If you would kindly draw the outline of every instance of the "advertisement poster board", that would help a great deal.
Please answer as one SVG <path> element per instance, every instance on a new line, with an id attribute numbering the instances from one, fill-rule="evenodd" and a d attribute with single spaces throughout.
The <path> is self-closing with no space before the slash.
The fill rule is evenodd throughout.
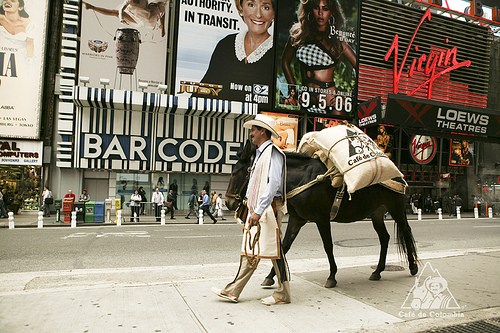
<path id="1" fill-rule="evenodd" d="M 22 165 L 29 166 L 42 166 L 43 150 L 43 141 L 8 140 L 3 140 L 0 145 L 0 165 L 11 165 L 18 166 Z"/>
<path id="2" fill-rule="evenodd" d="M 298 117 L 290 114 L 275 113 L 267 112 L 262 113 L 271 117 L 275 120 L 275 126 L 273 127 L 279 135 L 278 139 L 273 138 L 273 143 L 283 150 L 286 151 L 295 151 L 298 144 L 297 140 L 298 134 Z"/>
<path id="3" fill-rule="evenodd" d="M 42 87 L 45 47 L 45 36 L 48 7 L 48 1 L 37 0 L 13 1 L 0 0 L 0 131 L 0 137 L 35 139 L 39 139 L 39 133 L 41 113 L 40 105 L 42 96 Z"/>
<path id="4" fill-rule="evenodd" d="M 454 139 L 450 139 L 450 151 L 449 166 L 464 166 L 468 167 L 474 165 L 474 147 L 473 142 L 464 139 L 460 140 Z"/>
<path id="5" fill-rule="evenodd" d="M 301 110 L 308 113 L 352 119 L 356 109 L 357 61 L 357 49 L 359 13 L 359 2 L 346 0 L 327 0 L 326 5 L 319 8 L 318 1 L 313 0 L 305 1 L 294 0 L 279 2 L 279 16 L 277 20 L 276 61 L 276 108 L 287 110 Z M 286 102 L 294 95 L 294 105 Z"/>
<path id="6" fill-rule="evenodd" d="M 168 27 L 168 18 L 169 0 L 149 2 L 143 1 L 117 0 L 90 0 L 82 3 L 82 9 L 80 61 L 80 77 L 88 77 L 89 81 L 86 86 L 101 87 L 100 79 L 109 80 L 109 88 L 138 91 L 140 87 L 146 91 L 156 91 L 157 85 L 165 83 Z"/>
<path id="7" fill-rule="evenodd" d="M 247 18 L 244 22 L 234 1 L 180 1 L 179 10 L 175 88 L 175 94 L 181 99 L 193 97 L 255 103 L 259 104 L 259 110 L 272 111 L 272 100 L 274 64 L 274 45 L 273 36 L 275 13 L 271 0 L 267 0 L 258 3 L 250 9 L 241 10 L 243 16 L 252 16 L 251 10 L 261 9 L 260 22 Z M 255 50 L 246 55 L 246 46 L 248 41 L 245 37 L 251 34 L 261 43 L 249 48 Z"/>

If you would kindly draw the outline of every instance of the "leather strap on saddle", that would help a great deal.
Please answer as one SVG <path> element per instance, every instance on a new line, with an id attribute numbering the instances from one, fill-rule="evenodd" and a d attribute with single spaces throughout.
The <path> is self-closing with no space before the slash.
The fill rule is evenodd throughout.
<path id="1" fill-rule="evenodd" d="M 346 185 L 347 184 L 343 183 L 342 187 L 339 191 L 338 189 L 331 208 L 330 215 L 330 220 L 334 220 L 338 213 L 342 199 L 343 198 L 346 186 Z"/>

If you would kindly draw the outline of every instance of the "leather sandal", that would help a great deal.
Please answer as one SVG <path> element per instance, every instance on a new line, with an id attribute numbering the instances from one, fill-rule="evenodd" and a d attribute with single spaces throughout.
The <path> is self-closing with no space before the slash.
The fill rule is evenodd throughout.
<path id="1" fill-rule="evenodd" d="M 234 303 L 238 303 L 238 301 L 237 297 L 233 295 L 225 294 L 222 293 L 222 289 L 217 289 L 219 288 L 212 287 L 211 290 L 213 292 L 218 296 L 226 300 L 230 301 Z"/>
<path id="2" fill-rule="evenodd" d="M 291 302 L 288 302 L 284 301 L 277 299 L 276 299 L 272 296 L 268 296 L 270 297 L 263 298 L 261 299 L 261 303 L 267 306 L 283 304 L 287 304 Z"/>

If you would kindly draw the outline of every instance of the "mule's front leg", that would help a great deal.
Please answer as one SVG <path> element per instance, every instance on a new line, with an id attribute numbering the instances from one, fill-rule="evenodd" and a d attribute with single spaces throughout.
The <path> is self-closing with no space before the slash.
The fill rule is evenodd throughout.
<path id="1" fill-rule="evenodd" d="M 330 267 L 330 274 L 325 284 L 325 288 L 332 288 L 337 285 L 336 276 L 337 270 L 337 266 L 334 258 L 333 249 L 333 244 L 330 227 L 329 215 L 328 218 L 316 223 L 319 232 L 323 243 L 324 249 L 327 255 L 329 261 Z"/>

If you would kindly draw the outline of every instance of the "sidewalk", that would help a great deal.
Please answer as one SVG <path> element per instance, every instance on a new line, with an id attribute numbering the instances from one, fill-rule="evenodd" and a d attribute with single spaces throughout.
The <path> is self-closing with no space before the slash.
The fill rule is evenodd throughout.
<path id="1" fill-rule="evenodd" d="M 14 223 L 16 228 L 31 227 L 37 227 L 38 223 L 38 212 L 34 211 L 35 212 L 23 212 L 23 214 L 17 215 L 14 216 Z M 188 212 L 181 210 L 175 212 L 175 220 L 171 220 L 168 214 L 165 218 L 165 224 L 193 224 L 197 222 L 197 217 L 192 217 L 189 219 L 184 218 Z M 130 216 L 125 216 L 123 217 L 122 225 L 139 225 L 160 224 L 160 222 L 156 222 L 156 217 L 149 215 L 140 215 L 140 222 L 130 222 Z M 56 215 L 52 214 L 50 218 L 43 217 L 43 227 L 70 227 L 70 223 L 62 223 L 63 218 L 61 213 L 61 222 L 56 222 Z M 77 226 L 97 226 L 101 225 L 106 226 L 116 226 L 115 222 L 115 216 L 111 214 L 111 222 L 93 223 L 77 222 Z M 233 216 L 234 213 L 230 211 L 225 211 L 225 216 L 226 220 L 217 219 L 219 224 L 230 224 L 235 223 Z M 422 214 L 422 220 L 434 219 L 438 219 L 437 214 Z M 8 219 L 3 217 L 0 221 L 0 228 L 8 228 Z M 461 214 L 461 218 L 474 218 L 473 212 L 465 212 Z M 443 220 L 455 220 L 457 216 L 448 216 L 448 214 L 443 214 Z M 417 215 L 409 214 L 407 216 L 408 220 L 418 220 Z M 205 216 L 204 220 L 204 224 L 213 224 L 209 217 Z M 288 215 L 285 215 L 283 222 L 286 223 L 288 220 Z M 478 219 L 485 220 L 489 218 L 483 216 Z M 385 221 L 390 221 L 393 219 L 389 216 Z"/>
<path id="2" fill-rule="evenodd" d="M 402 308 L 417 278 L 410 276 L 406 266 L 404 271 L 396 270 L 383 272 L 381 281 L 369 281 L 370 265 L 376 262 L 376 256 L 338 257 L 338 286 L 330 290 L 322 287 L 329 271 L 317 269 L 327 267 L 326 259 L 320 263 L 316 260 L 302 259 L 290 260 L 292 303 L 270 307 L 260 304 L 260 298 L 271 295 L 272 290 L 260 288 L 260 283 L 271 267 L 269 260 L 263 261 L 241 295 L 238 304 L 226 302 L 210 292 L 211 286 L 222 287 L 233 279 L 238 263 L 203 265 L 81 270 L 0 274 L 0 332 L 210 332 L 284 332 L 417 332 L 479 320 L 497 323 L 497 332 L 500 326 L 500 287 L 498 283 L 500 251 L 499 247 L 490 250 L 421 253 L 420 275 L 425 264 L 429 263 L 448 283 L 448 289 L 460 307 L 456 310 L 414 311 Z M 398 264 L 397 257 L 390 257 L 388 262 Z"/>
<path id="3" fill-rule="evenodd" d="M 24 211 L 23 214 L 14 215 L 14 220 L 15 228 L 32 227 L 38 227 L 38 211 Z M 188 211 L 179 210 L 175 212 L 175 219 L 170 219 L 169 213 L 165 217 L 165 224 L 193 224 L 198 221 L 198 217 L 191 216 L 188 220 L 185 217 Z M 141 215 L 139 218 L 139 222 L 130 222 L 130 216 L 122 216 L 122 225 L 141 225 L 160 224 L 154 215 Z M 56 212 L 49 217 L 43 217 L 43 227 L 70 227 L 72 223 L 63 223 L 63 215 L 61 212 L 60 222 L 57 222 Z M 115 220 L 116 216 L 112 214 L 109 222 L 99 222 L 93 223 L 77 221 L 77 226 L 97 226 L 101 225 L 106 226 L 116 226 Z M 234 212 L 225 211 L 225 216 L 226 220 L 221 220 L 221 218 L 217 218 L 218 223 L 235 223 L 233 217 Z M 3 217 L 0 221 L 0 228 L 8 228 L 8 219 Z M 208 216 L 204 216 L 204 224 L 212 224 L 212 222 Z"/>

